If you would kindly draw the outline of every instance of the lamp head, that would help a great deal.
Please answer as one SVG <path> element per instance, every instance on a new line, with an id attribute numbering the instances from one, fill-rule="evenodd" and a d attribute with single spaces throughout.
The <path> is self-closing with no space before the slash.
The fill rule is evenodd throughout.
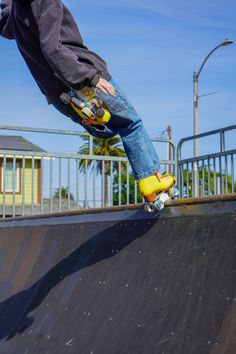
<path id="1" fill-rule="evenodd" d="M 234 43 L 234 41 L 232 40 L 226 39 L 222 44 L 222 46 L 226 46 Z"/>

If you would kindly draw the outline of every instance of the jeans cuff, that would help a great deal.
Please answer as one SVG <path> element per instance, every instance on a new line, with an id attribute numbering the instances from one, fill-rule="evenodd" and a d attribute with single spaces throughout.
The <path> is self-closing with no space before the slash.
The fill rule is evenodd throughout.
<path id="1" fill-rule="evenodd" d="M 156 173 L 160 171 L 160 165 L 158 164 L 156 165 L 152 168 L 142 172 L 136 173 L 135 174 L 135 180 L 140 180 L 150 176 L 154 175 L 154 173 Z"/>

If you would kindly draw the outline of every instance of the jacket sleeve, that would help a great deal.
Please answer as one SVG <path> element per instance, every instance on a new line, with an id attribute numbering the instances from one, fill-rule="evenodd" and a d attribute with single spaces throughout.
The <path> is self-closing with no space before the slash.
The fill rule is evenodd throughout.
<path id="1" fill-rule="evenodd" d="M 0 4 L 0 35 L 8 39 L 14 39 L 14 37 L 10 28 L 10 17 L 12 5 L 12 0 L 2 0 Z"/>
<path id="2" fill-rule="evenodd" d="M 47 1 L 41 3 L 46 5 L 41 7 L 39 16 L 35 19 L 38 25 L 39 37 L 41 49 L 45 58 L 54 71 L 57 76 L 68 86 L 78 90 L 85 86 L 95 86 L 99 79 L 96 68 L 90 69 L 80 62 L 78 56 L 60 41 L 60 34 L 63 15 L 63 6 L 61 1 L 54 0 L 52 5 Z"/>

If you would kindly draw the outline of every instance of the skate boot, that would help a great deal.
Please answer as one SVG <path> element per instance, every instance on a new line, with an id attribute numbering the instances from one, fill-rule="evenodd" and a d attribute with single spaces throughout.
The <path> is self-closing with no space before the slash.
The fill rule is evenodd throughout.
<path id="1" fill-rule="evenodd" d="M 71 89 L 68 93 L 63 93 L 60 97 L 61 101 L 66 104 L 71 106 L 77 114 L 78 114 L 85 124 L 90 125 L 104 125 L 108 123 L 111 117 L 110 113 L 104 106 L 103 102 L 97 95 L 94 89 L 90 88 L 85 88 L 79 91 Z"/>
<path id="2" fill-rule="evenodd" d="M 178 188 L 176 186 L 176 181 L 175 177 L 169 174 L 164 175 L 160 177 L 156 174 L 153 175 L 138 181 L 138 185 L 140 193 L 141 193 L 145 200 L 144 209 L 148 212 L 153 212 L 157 210 L 161 211 L 164 208 L 166 201 L 177 198 L 179 194 Z"/>

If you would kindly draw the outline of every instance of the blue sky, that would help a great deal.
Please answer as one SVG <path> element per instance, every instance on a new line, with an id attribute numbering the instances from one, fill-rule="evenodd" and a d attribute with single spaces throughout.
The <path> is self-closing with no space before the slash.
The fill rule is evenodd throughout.
<path id="1" fill-rule="evenodd" d="M 173 0 L 99 0 L 66 0 L 65 4 L 69 7 L 76 19 L 87 46 L 102 56 L 107 61 L 111 74 L 131 100 L 143 119 L 146 127 L 151 136 L 157 136 L 171 124 L 173 131 L 173 139 L 177 142 L 180 138 L 191 135 L 193 131 L 192 84 L 193 71 L 199 69 L 201 63 L 210 50 L 227 38 L 235 40 L 236 26 L 236 0 L 201 0 L 197 1 Z M 0 88 L 1 124 L 64 129 L 81 129 L 72 122 L 58 113 L 53 107 L 48 106 L 33 80 L 14 43 L 0 38 L 0 59 L 1 75 Z M 236 44 L 218 49 L 207 63 L 199 79 L 199 95 L 214 91 L 218 93 L 199 99 L 199 131 L 202 132 L 234 124 L 236 116 L 236 91 L 235 87 L 236 77 Z M 74 149 L 66 145 L 60 147 L 60 151 Z M 43 148 L 48 144 L 45 139 Z"/>

